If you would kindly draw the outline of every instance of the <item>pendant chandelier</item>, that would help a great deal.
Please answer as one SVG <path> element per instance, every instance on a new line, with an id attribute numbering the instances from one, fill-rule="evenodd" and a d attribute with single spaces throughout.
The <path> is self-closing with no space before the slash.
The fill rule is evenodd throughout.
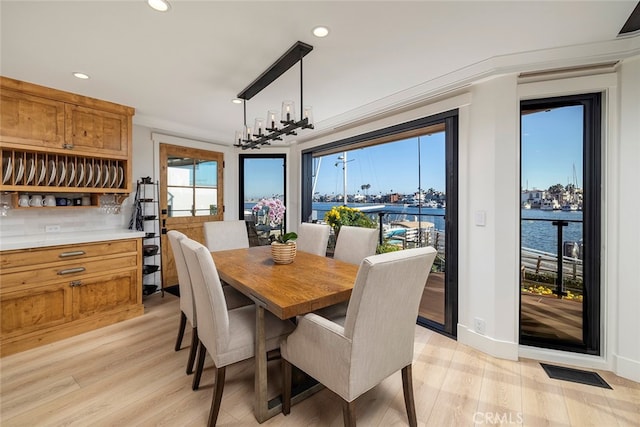
<path id="1" fill-rule="evenodd" d="M 313 115 L 311 106 L 304 106 L 303 99 L 303 73 L 302 58 L 313 49 L 311 45 L 298 41 L 293 46 L 246 88 L 238 94 L 238 98 L 243 100 L 244 112 L 244 126 L 242 131 L 236 131 L 234 145 L 243 149 L 257 149 L 264 145 L 268 145 L 273 141 L 281 141 L 285 135 L 297 135 L 296 130 L 301 129 L 313 129 Z M 266 119 L 256 118 L 253 127 L 247 125 L 246 112 L 246 102 L 274 81 L 298 62 L 300 62 L 300 101 L 301 111 L 300 120 L 296 120 L 296 112 L 294 100 L 286 100 L 282 102 L 281 116 L 278 116 L 278 110 L 268 110 Z"/>

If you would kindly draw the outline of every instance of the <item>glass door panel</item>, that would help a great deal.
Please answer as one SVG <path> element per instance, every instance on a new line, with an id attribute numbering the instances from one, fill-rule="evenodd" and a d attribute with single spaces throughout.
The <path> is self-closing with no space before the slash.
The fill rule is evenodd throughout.
<path id="1" fill-rule="evenodd" d="M 562 98 L 523 102 L 521 113 L 521 189 L 520 342 L 524 344 L 565 350 L 593 353 L 598 351 L 599 321 L 599 254 L 599 224 L 592 219 L 598 218 L 599 198 L 599 113 L 594 113 L 594 99 L 600 97 L 576 96 Z"/>

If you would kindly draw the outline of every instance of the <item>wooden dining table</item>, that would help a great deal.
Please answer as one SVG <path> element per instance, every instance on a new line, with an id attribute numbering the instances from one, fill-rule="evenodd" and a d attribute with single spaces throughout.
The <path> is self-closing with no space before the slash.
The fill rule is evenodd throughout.
<path id="1" fill-rule="evenodd" d="M 291 264 L 275 264 L 271 257 L 270 246 L 258 246 L 249 248 L 212 252 L 212 256 L 221 279 L 253 300 L 256 307 L 254 414 L 259 424 L 281 412 L 281 400 L 277 398 L 269 400 L 267 392 L 267 357 L 265 333 L 265 309 L 282 319 L 288 319 L 349 300 L 359 266 L 330 258 L 299 251 Z M 308 390 L 292 398 L 292 403 L 303 399 L 314 390 Z"/>

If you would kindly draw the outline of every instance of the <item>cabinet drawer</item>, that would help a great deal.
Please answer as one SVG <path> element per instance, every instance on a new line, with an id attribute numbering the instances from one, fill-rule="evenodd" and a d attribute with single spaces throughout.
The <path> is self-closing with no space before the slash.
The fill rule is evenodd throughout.
<path id="1" fill-rule="evenodd" d="M 79 260 L 62 264 L 51 265 L 38 268 L 10 273 L 3 273 L 2 278 L 2 289 L 30 287 L 36 286 L 45 283 L 60 282 L 69 283 L 88 277 L 105 274 L 105 272 L 116 271 L 126 269 L 133 269 L 137 267 L 137 256 L 131 255 L 106 259 L 99 259 Z"/>
<path id="2" fill-rule="evenodd" d="M 0 259 L 0 266 L 3 270 L 18 267 L 27 267 L 32 268 L 39 265 L 52 262 L 63 261 L 73 262 L 77 260 L 94 257 L 102 257 L 117 254 L 132 252 L 137 252 L 138 240 L 115 240 L 113 241 L 84 244 L 60 246 L 49 248 L 45 248 L 23 249 L 19 250 L 2 252 Z"/>

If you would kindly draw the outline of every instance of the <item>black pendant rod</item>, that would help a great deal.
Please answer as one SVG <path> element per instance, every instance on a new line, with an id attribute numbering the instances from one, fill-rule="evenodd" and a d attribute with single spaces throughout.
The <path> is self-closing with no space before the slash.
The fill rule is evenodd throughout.
<path id="1" fill-rule="evenodd" d="M 238 98 L 246 100 L 250 99 L 274 81 L 288 70 L 313 49 L 314 47 L 298 40 L 293 46 L 246 88 L 238 94 Z"/>

